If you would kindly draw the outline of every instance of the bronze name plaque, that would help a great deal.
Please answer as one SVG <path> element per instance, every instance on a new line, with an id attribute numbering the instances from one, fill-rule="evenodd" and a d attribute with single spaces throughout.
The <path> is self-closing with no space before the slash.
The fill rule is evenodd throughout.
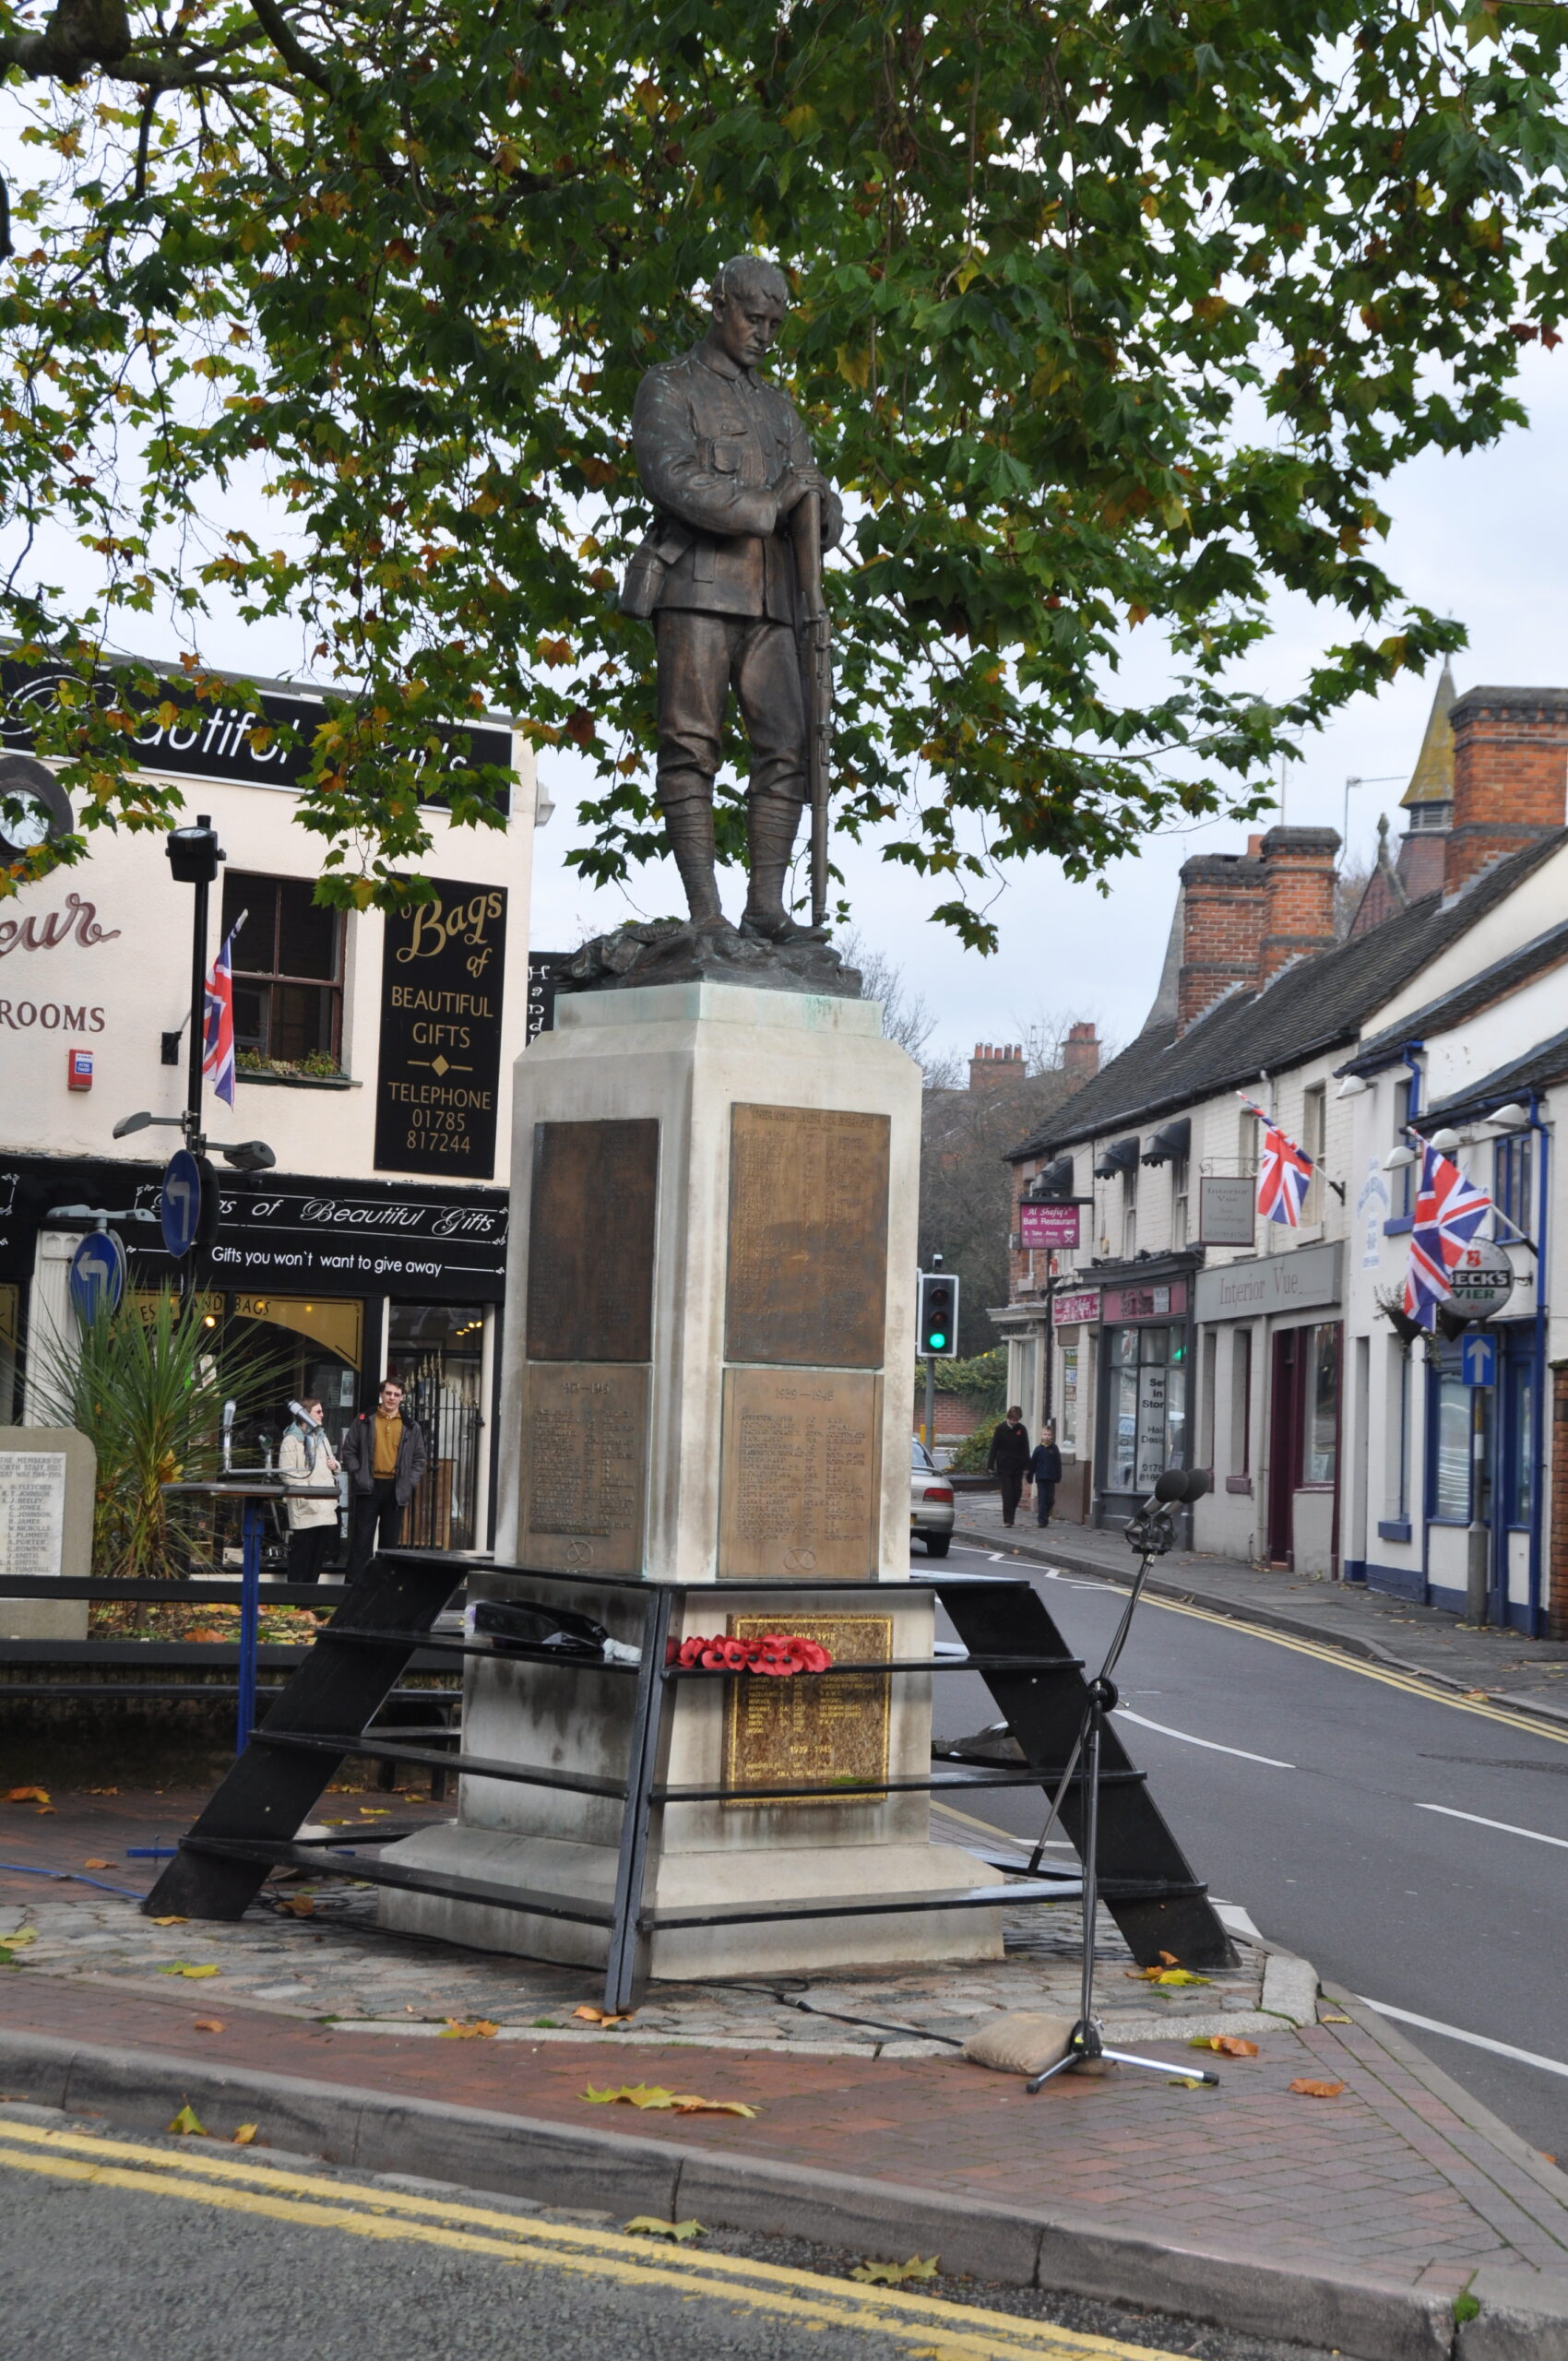
<path id="1" fill-rule="evenodd" d="M 522 1409 L 521 1491 L 518 1550 L 522 1562 L 543 1570 L 634 1574 L 643 1570 L 648 1370 L 614 1364 L 551 1363 L 526 1370 Z"/>
<path id="2" fill-rule="evenodd" d="M 720 1579 L 785 1577 L 861 1580 L 876 1576 L 882 1380 L 867 1372 L 742 1368 L 725 1370 L 721 1450 L 719 1574 Z"/>
<path id="3" fill-rule="evenodd" d="M 730 1361 L 873 1370 L 885 1361 L 890 1123 L 883 1115 L 738 1104 L 732 1109 L 726 1316 L 726 1358 Z"/>
<path id="4" fill-rule="evenodd" d="M 656 1118 L 536 1124 L 529 1235 L 526 1352 L 529 1361 L 647 1362 L 650 1358 L 659 1129 Z"/>
<path id="5" fill-rule="evenodd" d="M 869 1672 L 865 1675 L 739 1677 L 728 1684 L 722 1778 L 726 1786 L 760 1786 L 771 1782 L 876 1781 L 887 1777 L 890 1709 L 888 1678 Z M 776 1617 L 730 1617 L 728 1628 L 737 1637 L 759 1636 L 779 1629 L 815 1640 L 828 1650 L 835 1663 L 885 1664 L 890 1660 L 893 1625 L 891 1617 L 835 1614 L 802 1617 L 783 1610 Z M 883 1801 L 875 1792 L 858 1796 L 824 1796 L 794 1799 L 810 1804 Z M 731 1799 L 730 1808 L 760 1808 L 766 1797 L 744 1797 Z"/>

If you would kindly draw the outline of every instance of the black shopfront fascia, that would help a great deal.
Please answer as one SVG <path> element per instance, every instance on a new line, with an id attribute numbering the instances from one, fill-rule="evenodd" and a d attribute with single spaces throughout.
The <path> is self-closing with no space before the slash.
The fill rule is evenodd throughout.
<path id="1" fill-rule="evenodd" d="M 196 1281 L 203 1291 L 251 1296 L 258 1292 L 374 1301 L 382 1298 L 434 1305 L 500 1305 L 504 1296 L 509 1199 L 505 1191 L 282 1175 L 232 1176 L 220 1169 L 221 1216 L 216 1247 L 200 1260 Z M 157 1213 L 162 1167 L 149 1163 L 0 1155 L 0 1283 L 28 1284 L 33 1275 L 37 1236 L 53 1209 L 66 1205 Z M 132 1284 L 154 1288 L 173 1282 L 180 1267 L 162 1250 L 160 1233 L 151 1221 L 115 1224 L 131 1259 Z M 365 1322 L 363 1378 L 379 1374 L 380 1331 L 374 1318 Z"/>

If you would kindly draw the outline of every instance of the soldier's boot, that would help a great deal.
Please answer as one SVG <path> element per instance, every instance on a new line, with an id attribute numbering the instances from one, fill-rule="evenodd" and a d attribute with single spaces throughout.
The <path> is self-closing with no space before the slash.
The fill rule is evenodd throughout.
<path id="1" fill-rule="evenodd" d="M 803 805 L 796 799 L 766 794 L 753 794 L 748 801 L 748 848 L 750 889 L 740 929 L 742 936 L 781 943 L 826 940 L 826 931 L 799 925 L 786 909 L 783 896 Z"/>
<path id="2" fill-rule="evenodd" d="M 688 903 L 693 926 L 726 926 L 717 885 L 713 811 L 710 796 L 701 793 L 660 802 L 667 836 Z"/>

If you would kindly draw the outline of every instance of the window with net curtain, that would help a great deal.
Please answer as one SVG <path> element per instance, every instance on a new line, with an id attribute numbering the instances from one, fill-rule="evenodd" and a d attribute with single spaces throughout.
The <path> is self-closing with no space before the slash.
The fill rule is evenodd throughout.
<path id="1" fill-rule="evenodd" d="M 343 960 L 343 914 L 314 904 L 312 880 L 268 876 L 242 871 L 224 873 L 222 932 L 225 939 L 244 916 L 232 952 L 235 1050 L 270 1062 L 295 1064 L 310 1061 L 337 1067 L 340 1061 Z"/>

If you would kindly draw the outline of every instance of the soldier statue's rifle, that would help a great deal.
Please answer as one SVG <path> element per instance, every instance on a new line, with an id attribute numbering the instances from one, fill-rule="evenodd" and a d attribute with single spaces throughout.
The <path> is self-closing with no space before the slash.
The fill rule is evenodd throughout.
<path id="1" fill-rule="evenodd" d="M 821 500 L 811 492 L 798 502 L 790 516 L 799 586 L 798 632 L 802 681 L 807 728 L 807 777 L 811 820 L 811 922 L 814 930 L 826 931 L 828 886 L 827 827 L 832 726 L 833 685 L 829 617 L 823 592 Z"/>

